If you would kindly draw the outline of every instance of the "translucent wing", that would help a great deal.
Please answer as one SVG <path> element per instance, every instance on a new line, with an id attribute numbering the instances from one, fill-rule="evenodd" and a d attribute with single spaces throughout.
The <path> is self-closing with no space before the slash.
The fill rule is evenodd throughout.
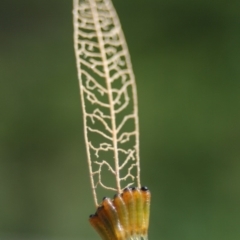
<path id="1" fill-rule="evenodd" d="M 114 8 L 110 0 L 74 0 L 74 40 L 79 82 L 84 119 L 84 130 L 91 181 L 95 204 L 99 206 L 97 192 L 99 188 L 115 191 L 119 193 L 125 188 L 131 185 L 140 186 L 139 145 L 137 98 L 135 81 L 127 46 L 119 20 Z"/>

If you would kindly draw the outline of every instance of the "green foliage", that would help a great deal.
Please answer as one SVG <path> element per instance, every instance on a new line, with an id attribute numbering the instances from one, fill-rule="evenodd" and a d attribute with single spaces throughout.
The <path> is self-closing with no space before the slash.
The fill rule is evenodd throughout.
<path id="1" fill-rule="evenodd" d="M 175 1 L 143 0 L 125 1 L 115 0 L 114 4 L 119 14 L 130 50 L 138 88 L 140 123 L 141 167 L 141 180 L 152 192 L 150 239 L 218 240 L 239 239 L 240 235 L 239 224 L 240 140 L 240 79 L 239 56 L 240 29 L 239 2 L 229 3 L 217 1 Z M 82 121 L 78 85 L 73 48 L 72 7 L 72 1 L 21 1 L 5 1 L 1 9 L 0 50 L 0 94 L 1 98 L 0 143 L 0 239 L 12 234 L 18 239 L 24 236 L 62 239 L 98 239 L 88 224 L 88 214 L 95 212 L 90 186 L 82 128 Z"/>

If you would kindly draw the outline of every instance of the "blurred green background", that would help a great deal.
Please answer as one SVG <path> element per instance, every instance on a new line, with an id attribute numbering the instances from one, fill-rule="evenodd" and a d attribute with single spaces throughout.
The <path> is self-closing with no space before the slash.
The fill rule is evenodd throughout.
<path id="1" fill-rule="evenodd" d="M 129 47 L 137 81 L 139 102 L 142 183 L 150 188 L 152 193 L 151 220 L 149 239 L 176 240 L 238 240 L 240 236 L 240 68 L 240 1 L 194 0 L 171 1 L 161 0 L 113 0 L 120 17 Z M 84 142 L 82 116 L 73 48 L 72 0 L 43 0 L 39 1 L 25 0 L 2 0 L 0 11 L 0 105 L 1 112 L 0 123 L 0 239 L 86 239 L 99 239 L 88 223 L 88 215 L 95 212 L 90 187 Z"/>

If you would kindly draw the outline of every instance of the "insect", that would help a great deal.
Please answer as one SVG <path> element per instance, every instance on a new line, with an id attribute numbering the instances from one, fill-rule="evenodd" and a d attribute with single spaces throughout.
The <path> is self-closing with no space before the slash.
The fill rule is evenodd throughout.
<path id="1" fill-rule="evenodd" d="M 96 213 L 90 216 L 90 222 L 103 239 L 107 240 L 114 239 L 122 240 L 133 239 L 141 239 L 142 236 L 146 240 L 147 238 L 147 232 L 149 224 L 150 197 L 150 192 L 145 186 L 140 189 L 136 188 L 125 188 L 122 194 L 116 194 L 112 200 L 108 198 L 104 198 L 101 205 L 97 209 Z"/>
<path id="2" fill-rule="evenodd" d="M 139 143 L 139 127 L 136 85 L 128 49 L 118 17 L 111 0 L 73 0 L 74 36 L 74 45 L 83 113 L 85 142 L 89 167 L 89 172 L 96 212 L 89 217 L 89 222 L 104 240 L 133 240 L 148 239 L 149 214 L 151 194 L 147 187 L 141 187 L 140 178 Z M 107 193 L 112 190 L 116 193 L 113 198 L 105 198 L 99 203 L 99 195 Z"/>

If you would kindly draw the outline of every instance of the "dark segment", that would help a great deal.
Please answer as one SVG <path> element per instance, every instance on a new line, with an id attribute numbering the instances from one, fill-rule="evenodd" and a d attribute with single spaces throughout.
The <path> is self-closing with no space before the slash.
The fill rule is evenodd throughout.
<path id="1" fill-rule="evenodd" d="M 116 198 L 121 195 L 119 194 L 115 194 L 113 198 L 115 199 Z"/>
<path id="2" fill-rule="evenodd" d="M 143 191 L 148 191 L 149 190 L 146 186 L 142 186 L 141 189 Z"/>
<path id="3" fill-rule="evenodd" d="M 98 207 L 96 213 L 97 215 L 97 211 L 98 211 L 104 208 L 102 205 Z"/>

